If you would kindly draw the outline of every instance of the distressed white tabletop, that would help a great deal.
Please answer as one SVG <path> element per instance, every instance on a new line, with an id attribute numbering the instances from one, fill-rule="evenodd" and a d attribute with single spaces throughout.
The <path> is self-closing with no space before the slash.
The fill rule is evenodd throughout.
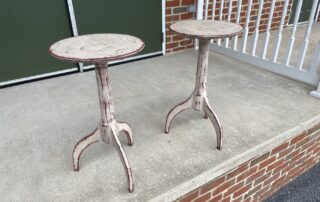
<path id="1" fill-rule="evenodd" d="M 178 22 L 170 26 L 170 29 L 173 31 L 191 38 L 205 38 L 209 39 L 218 38 L 224 38 L 237 35 L 238 34 L 242 32 L 243 28 L 239 25 L 234 23 L 222 21 L 206 20 L 188 20 L 184 21 Z"/>
<path id="2" fill-rule="evenodd" d="M 95 63 L 121 59 L 136 54 L 141 51 L 144 47 L 144 42 L 140 39 L 136 37 L 128 35 L 120 34 L 92 34 L 88 35 L 73 37 L 61 40 L 53 44 L 49 49 L 49 53 L 53 56 L 61 60 L 77 62 L 93 62 Z"/>

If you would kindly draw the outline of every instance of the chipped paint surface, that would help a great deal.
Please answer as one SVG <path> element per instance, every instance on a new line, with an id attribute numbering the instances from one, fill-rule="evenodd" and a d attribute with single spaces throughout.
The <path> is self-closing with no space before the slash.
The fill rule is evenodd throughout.
<path id="1" fill-rule="evenodd" d="M 241 33 L 243 29 L 240 25 L 233 23 L 221 21 L 207 20 L 184 20 L 186 21 L 181 21 L 171 25 L 170 28 L 173 31 L 179 34 L 192 38 L 205 38 L 209 39 L 220 38 L 225 38 L 237 35 Z"/>
<path id="2" fill-rule="evenodd" d="M 89 146 L 97 142 L 103 142 L 107 144 L 112 144 L 118 153 L 124 168 L 127 180 L 129 193 L 134 191 L 132 172 L 128 159 L 118 137 L 121 131 L 125 131 L 129 146 L 133 146 L 133 139 L 131 127 L 126 123 L 116 121 L 114 109 L 112 101 L 110 80 L 109 79 L 108 66 L 107 62 L 112 60 L 124 58 L 135 54 L 141 51 L 144 47 L 144 42 L 137 38 L 132 36 L 119 34 L 91 34 L 65 39 L 57 42 L 50 47 L 49 52 L 51 55 L 61 60 L 79 62 L 91 62 L 95 63 L 95 69 L 98 91 L 100 108 L 101 120 L 94 131 L 80 140 L 75 146 L 73 152 L 73 166 L 75 171 L 79 171 L 79 162 L 82 152 Z"/>
<path id="3" fill-rule="evenodd" d="M 136 37 L 128 35 L 120 34 L 92 34 L 88 35 L 83 35 L 75 37 L 68 38 L 57 42 L 50 46 L 49 51 L 50 54 L 58 59 L 66 61 L 79 62 L 89 62 L 96 63 L 105 62 L 109 61 L 122 59 L 136 54 L 140 52 L 144 47 L 144 42 L 140 39 Z"/>

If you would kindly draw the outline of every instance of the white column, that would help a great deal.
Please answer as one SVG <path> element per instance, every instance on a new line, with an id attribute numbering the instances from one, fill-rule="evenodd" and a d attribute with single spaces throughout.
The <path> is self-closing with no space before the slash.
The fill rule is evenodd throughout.
<path id="1" fill-rule="evenodd" d="M 312 26 L 314 19 L 315 14 L 318 2 L 317 0 L 314 0 L 312 6 L 310 14 L 308 23 L 305 34 L 303 44 L 302 44 L 298 58 L 298 61 L 296 67 L 300 69 L 303 69 L 303 65 L 304 61 L 308 46 L 309 42 L 309 37 L 311 32 Z"/>
<path id="2" fill-rule="evenodd" d="M 253 40 L 253 45 L 251 55 L 255 56 L 258 39 L 259 33 L 259 29 L 261 17 L 264 1 L 265 0 L 260 0 L 259 3 L 258 16 L 256 22 L 256 23 Z"/>
<path id="3" fill-rule="evenodd" d="M 224 0 L 220 0 L 220 5 L 219 16 L 219 20 L 222 21 L 223 17 L 223 12 L 224 4 Z M 221 43 L 221 39 L 218 39 L 218 45 L 222 44 Z"/>
<path id="4" fill-rule="evenodd" d="M 216 0 L 213 0 L 212 7 L 212 20 L 216 19 L 215 18 L 216 4 Z"/>
<path id="5" fill-rule="evenodd" d="M 228 7 L 228 12 L 227 21 L 230 22 L 231 20 L 232 5 L 233 0 L 229 0 Z M 229 45 L 229 38 L 226 38 L 225 41 L 225 47 L 227 48 Z"/>
<path id="6" fill-rule="evenodd" d="M 252 0 L 249 0 L 247 13 L 245 26 L 244 31 L 242 45 L 241 51 L 244 53 L 246 52 L 247 41 L 248 37 L 249 30 L 249 26 L 251 11 L 252 4 Z"/>
<path id="7" fill-rule="evenodd" d="M 289 66 L 290 61 L 292 52 L 294 46 L 296 30 L 297 30 L 297 26 L 300 15 L 302 5 L 303 1 L 304 0 L 299 0 L 297 6 L 295 13 L 293 25 L 290 38 L 289 39 L 288 45 L 285 58 L 285 65 Z"/>
<path id="8" fill-rule="evenodd" d="M 287 15 L 287 11 L 289 0 L 285 0 L 284 6 L 282 12 L 282 14 L 281 18 L 280 25 L 278 32 L 278 33 L 275 44 L 273 48 L 273 54 L 272 61 L 275 62 L 277 61 L 277 59 L 279 51 L 282 38 L 282 34 L 283 28 L 285 21 L 285 19 Z"/>
<path id="9" fill-rule="evenodd" d="M 265 37 L 263 43 L 262 54 L 261 54 L 263 59 L 266 59 L 266 56 L 269 43 L 270 35 L 270 31 L 272 23 L 273 16 L 275 5 L 275 1 L 277 0 L 272 0 L 270 10 L 268 19 L 267 28 L 265 35 Z"/>
<path id="10" fill-rule="evenodd" d="M 237 14 L 236 23 L 239 24 L 240 24 L 241 13 L 242 1 L 243 0 L 238 0 L 237 7 Z M 238 35 L 237 34 L 234 38 L 233 43 L 233 50 L 236 50 L 237 48 L 238 39 Z"/>

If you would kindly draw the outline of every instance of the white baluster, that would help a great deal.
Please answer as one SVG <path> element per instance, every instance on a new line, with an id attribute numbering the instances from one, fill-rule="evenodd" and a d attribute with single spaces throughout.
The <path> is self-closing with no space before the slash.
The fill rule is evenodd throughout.
<path id="1" fill-rule="evenodd" d="M 219 16 L 219 20 L 222 21 L 223 17 L 223 12 L 224 4 L 224 0 L 220 0 L 220 5 Z M 222 44 L 221 43 L 221 39 L 218 39 L 218 45 Z"/>
<path id="2" fill-rule="evenodd" d="M 241 12 L 242 4 L 242 0 L 238 0 L 237 7 L 237 12 L 236 23 L 239 24 L 240 24 Z M 236 50 L 237 48 L 238 39 L 238 35 L 237 34 L 234 38 L 233 43 L 233 50 Z"/>
<path id="3" fill-rule="evenodd" d="M 317 0 L 314 0 L 312 6 L 310 14 L 308 23 L 305 34 L 303 44 L 302 44 L 298 58 L 297 66 L 296 67 L 302 70 L 305 57 L 309 42 L 309 37 L 311 32 L 312 26 L 314 19 L 315 14 L 318 2 Z"/>
<path id="4" fill-rule="evenodd" d="M 247 13 L 245 26 L 244 31 L 242 45 L 242 46 L 241 50 L 244 54 L 246 50 L 248 35 L 249 31 L 249 26 L 251 11 L 252 4 L 252 0 L 249 0 Z"/>
<path id="5" fill-rule="evenodd" d="M 228 13 L 227 20 L 229 23 L 231 20 L 232 5 L 232 1 L 234 0 L 229 0 L 228 7 L 229 5 L 228 9 Z M 225 47 L 227 48 L 229 45 L 229 38 L 226 38 L 225 41 Z"/>
<path id="6" fill-rule="evenodd" d="M 320 8 L 320 0 L 318 6 L 318 7 L 315 19 L 315 22 L 317 22 L 319 18 Z"/>
<path id="7" fill-rule="evenodd" d="M 208 10 L 209 0 L 205 0 L 205 15 L 204 19 L 207 20 L 208 18 Z"/>
<path id="8" fill-rule="evenodd" d="M 289 39 L 288 45 L 285 58 L 285 65 L 289 66 L 290 61 L 292 52 L 294 46 L 296 30 L 297 30 L 297 26 L 300 15 L 302 5 L 303 1 L 304 0 L 299 0 L 297 6 L 295 13 L 293 25 L 290 38 Z"/>
<path id="9" fill-rule="evenodd" d="M 216 0 L 213 0 L 212 7 L 212 20 L 216 19 L 215 18 L 216 4 Z"/>
<path id="10" fill-rule="evenodd" d="M 270 35 L 270 31 L 272 23 L 273 15 L 274 14 L 275 2 L 277 0 L 272 0 L 271 5 L 271 6 L 268 19 L 267 28 L 265 35 L 265 37 L 263 43 L 262 54 L 261 54 L 263 59 L 266 59 L 266 56 L 269 43 Z"/>
<path id="11" fill-rule="evenodd" d="M 281 18 L 280 25 L 278 32 L 278 33 L 275 44 L 273 48 L 273 59 L 272 57 L 273 62 L 276 62 L 277 60 L 278 55 L 279 51 L 282 38 L 283 27 L 285 22 L 285 19 L 287 15 L 287 9 L 289 1 L 290 0 L 285 0 L 285 3 L 283 9 Z"/>
<path id="12" fill-rule="evenodd" d="M 313 58 L 311 64 L 310 72 L 311 70 L 311 72 L 316 74 L 320 64 L 320 39 L 317 44 Z"/>
<path id="13" fill-rule="evenodd" d="M 261 18 L 262 10 L 263 8 L 264 0 L 260 0 L 259 2 L 258 15 L 256 22 L 255 31 L 254 29 L 253 45 L 251 54 L 254 56 L 255 56 L 258 39 L 259 33 L 259 29 Z"/>
<path id="14" fill-rule="evenodd" d="M 198 0 L 197 3 L 197 8 L 196 19 L 199 20 L 203 20 L 203 14 L 204 0 Z M 199 48 L 199 44 L 198 39 L 196 39 L 194 44 L 194 48 L 197 49 Z"/>

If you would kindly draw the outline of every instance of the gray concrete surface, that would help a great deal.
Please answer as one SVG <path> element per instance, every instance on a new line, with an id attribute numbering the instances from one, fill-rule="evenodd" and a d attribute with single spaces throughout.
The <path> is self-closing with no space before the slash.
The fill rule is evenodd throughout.
<path id="1" fill-rule="evenodd" d="M 272 196 L 266 199 L 264 202 L 319 202 L 320 200 L 320 164 L 319 164 L 314 167 L 302 175 L 298 177 L 293 181 L 286 186 L 281 189 Z"/>
<path id="2" fill-rule="evenodd" d="M 185 111 L 174 120 L 169 135 L 164 134 L 164 121 L 167 113 L 174 105 L 188 97 L 194 86 L 197 54 L 191 50 L 180 53 L 116 66 L 110 69 L 116 116 L 119 121 L 127 121 L 132 126 L 135 142 L 133 147 L 124 146 L 133 169 L 135 188 L 134 194 L 127 193 L 125 177 L 120 160 L 113 146 L 97 143 L 86 150 L 81 159 L 79 172 L 72 172 L 71 153 L 74 145 L 81 137 L 95 128 L 99 119 L 98 100 L 94 72 L 80 73 L 7 88 L 0 90 L 0 201 L 147 201 L 155 198 L 159 201 L 169 201 L 192 188 L 191 184 L 201 175 L 204 182 L 211 179 L 205 173 L 216 168 L 215 174 L 227 171 L 220 166 L 236 158 L 240 161 L 246 160 L 248 151 L 255 155 L 263 149 L 259 147 L 270 140 L 284 135 L 307 126 L 302 124 L 316 118 L 319 122 L 320 109 L 319 100 L 307 95 L 313 89 L 308 86 L 210 52 L 208 84 L 208 94 L 212 105 L 219 117 L 224 128 L 224 148 L 221 152 L 215 149 L 216 144 L 214 130 L 209 121 L 203 119 L 196 111 Z M 236 166 L 234 162 L 228 166 Z"/>

